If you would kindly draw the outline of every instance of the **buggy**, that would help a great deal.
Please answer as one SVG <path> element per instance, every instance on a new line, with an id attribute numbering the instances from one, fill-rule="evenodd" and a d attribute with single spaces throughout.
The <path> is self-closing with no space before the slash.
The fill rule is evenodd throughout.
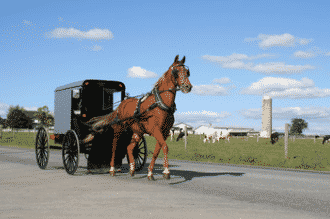
<path id="1" fill-rule="evenodd" d="M 127 96 L 124 83 L 117 81 L 95 80 L 90 79 L 72 83 L 56 88 L 55 93 L 55 122 L 54 133 L 50 137 L 57 144 L 61 144 L 61 147 L 49 145 L 49 136 L 47 130 L 43 127 L 39 127 L 36 137 L 35 149 L 36 153 L 36 162 L 41 169 L 46 169 L 49 159 L 50 149 L 58 149 L 62 150 L 62 158 L 64 167 L 67 173 L 73 175 L 76 171 L 78 167 L 80 153 L 84 153 L 87 160 L 87 170 L 110 167 L 110 162 L 112 150 L 113 129 L 109 127 L 101 134 L 97 134 L 92 142 L 84 144 L 80 140 L 85 138 L 91 132 L 90 127 L 84 124 L 92 118 L 106 115 L 114 111 L 115 107 L 119 105 Z M 127 157 L 127 147 L 131 141 L 133 133 L 129 127 L 121 133 L 118 144 L 122 147 L 117 147 L 116 152 L 115 164 L 117 168 L 121 166 L 123 158 Z M 142 170 L 147 158 L 147 146 L 145 138 L 143 136 L 141 141 L 134 149 L 133 153 L 136 164 L 135 172 Z"/>

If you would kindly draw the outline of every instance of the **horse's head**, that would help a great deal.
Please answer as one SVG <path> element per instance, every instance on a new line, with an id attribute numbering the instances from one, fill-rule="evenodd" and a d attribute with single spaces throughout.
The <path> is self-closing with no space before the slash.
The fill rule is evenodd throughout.
<path id="1" fill-rule="evenodd" d="M 179 55 L 178 54 L 175 58 L 174 62 L 169 69 L 169 70 L 174 77 L 175 81 L 175 86 L 179 86 L 180 90 L 184 93 L 186 93 L 190 92 L 193 86 L 191 84 L 189 80 L 190 73 L 188 67 L 184 65 L 185 61 L 185 55 L 181 61 L 177 60 L 179 59 Z"/>

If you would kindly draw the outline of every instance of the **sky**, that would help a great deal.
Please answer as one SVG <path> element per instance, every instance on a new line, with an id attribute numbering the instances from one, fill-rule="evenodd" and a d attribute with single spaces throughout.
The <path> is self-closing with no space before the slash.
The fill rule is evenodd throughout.
<path id="1" fill-rule="evenodd" d="M 285 123 L 291 123 L 292 118 L 303 118 L 308 124 L 308 128 L 304 130 L 303 134 L 330 134 L 330 111 L 329 66 L 330 54 L 330 20 L 329 15 L 330 1 L 282 1 L 254 0 L 244 1 L 229 0 L 219 1 L 179 1 L 97 0 L 93 1 L 81 0 L 77 1 L 67 0 L 48 1 L 40 0 L 12 0 L 1 4 L 0 13 L 0 116 L 5 119 L 9 107 L 18 105 L 27 110 L 35 110 L 39 107 L 48 106 L 50 111 L 54 112 L 54 92 L 57 87 L 74 82 L 89 79 L 112 80 L 123 82 L 126 86 L 126 92 L 133 96 L 149 92 L 160 76 L 167 71 L 177 55 L 186 57 L 186 64 L 190 70 L 190 79 L 194 89 L 188 94 L 179 91 L 176 96 L 176 104 L 175 123 L 183 122 L 194 127 L 211 124 L 220 127 L 234 127 L 253 128 L 258 131 L 262 131 L 262 97 L 268 94 L 272 99 L 272 126 L 274 131 L 284 132 Z"/>

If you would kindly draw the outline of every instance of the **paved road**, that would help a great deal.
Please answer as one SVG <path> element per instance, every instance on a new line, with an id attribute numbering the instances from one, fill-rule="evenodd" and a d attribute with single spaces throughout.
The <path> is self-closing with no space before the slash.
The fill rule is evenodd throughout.
<path id="1" fill-rule="evenodd" d="M 151 182 L 146 179 L 147 170 L 146 168 L 134 177 L 130 177 L 126 172 L 128 165 L 124 164 L 123 173 L 111 178 L 104 169 L 92 174 L 86 174 L 86 160 L 82 154 L 80 158 L 80 167 L 74 176 L 68 175 L 63 168 L 60 151 L 52 151 L 47 170 L 41 170 L 36 166 L 34 150 L 0 146 L 0 218 L 113 218 L 235 218 L 239 219 L 260 218 L 300 219 L 309 218 L 329 218 L 330 214 L 330 174 L 323 174 L 265 169 L 209 164 L 200 164 L 192 162 L 170 161 L 171 180 L 164 180 L 161 175 L 161 159 L 156 162 L 155 181 Z"/>

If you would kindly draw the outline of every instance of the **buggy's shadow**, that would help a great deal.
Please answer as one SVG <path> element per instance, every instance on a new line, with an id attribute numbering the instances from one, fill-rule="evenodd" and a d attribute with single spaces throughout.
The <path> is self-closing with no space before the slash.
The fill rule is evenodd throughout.
<path id="1" fill-rule="evenodd" d="M 245 173 L 229 172 L 200 172 L 196 171 L 180 170 L 173 169 L 171 168 L 180 167 L 177 165 L 169 165 L 171 179 L 176 178 L 176 179 L 180 178 L 184 179 L 181 181 L 175 180 L 175 182 L 168 181 L 170 185 L 178 184 L 190 181 L 194 178 L 201 177 L 211 177 L 228 175 L 230 176 L 239 177 L 243 175 Z M 145 178 L 147 178 L 148 170 L 148 165 L 146 165 L 142 170 L 136 173 L 138 175 L 143 175 L 141 176 L 132 178 L 135 180 Z M 163 170 L 163 166 L 160 164 L 155 164 L 153 172 L 154 176 L 157 175 L 162 175 Z M 121 168 L 121 173 L 118 173 L 117 176 L 123 176 L 122 174 L 130 172 L 129 171 L 129 165 L 127 164 L 123 164 Z M 110 174 L 106 171 L 99 169 L 101 170 L 95 170 L 91 173 L 89 174 Z M 81 168 L 86 169 L 86 167 L 78 167 Z"/>

